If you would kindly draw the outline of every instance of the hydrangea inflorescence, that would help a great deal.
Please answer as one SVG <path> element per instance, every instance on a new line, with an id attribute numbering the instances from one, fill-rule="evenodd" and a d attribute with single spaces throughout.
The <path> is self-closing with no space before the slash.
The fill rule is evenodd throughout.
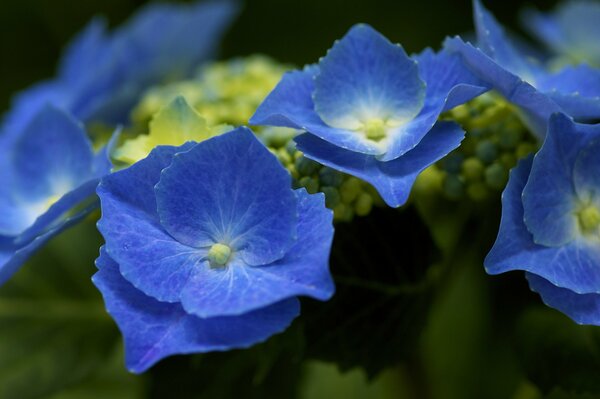
<path id="1" fill-rule="evenodd" d="M 444 46 L 448 51 L 460 53 L 473 73 L 523 110 L 524 119 L 535 134 L 542 139 L 546 131 L 548 119 L 552 113 L 563 112 L 581 121 L 588 121 L 600 118 L 600 71 L 585 64 L 568 66 L 557 72 L 550 72 L 543 63 L 524 51 L 510 39 L 489 11 L 485 9 L 479 0 L 473 0 L 474 16 L 477 38 L 477 48 L 458 37 L 447 39 Z"/>
<path id="2" fill-rule="evenodd" d="M 100 177 L 110 172 L 111 164 L 108 155 L 110 148 L 105 147 L 95 155 L 90 141 L 82 125 L 64 112 L 47 105 L 38 112 L 18 137 L 0 140 L 0 172 L 2 179 L 0 190 L 0 285 L 12 276 L 31 254 L 52 237 L 81 219 L 97 206 L 94 193 Z"/>
<path id="3" fill-rule="evenodd" d="M 143 371 L 162 358 L 171 354 L 223 350 L 249 346 L 285 329 L 300 311 L 297 296 L 302 295 L 326 301 L 333 293 L 334 287 L 327 266 L 333 233 L 331 212 L 325 208 L 323 194 L 310 195 L 304 189 L 292 190 L 290 175 L 249 129 L 243 127 L 196 144 L 190 142 L 179 147 L 159 146 L 146 158 L 126 169 L 105 177 L 98 188 L 103 214 L 97 226 L 107 242 L 97 263 L 100 270 L 93 279 L 104 295 L 108 310 L 116 320 L 125 337 L 128 368 L 135 372 Z"/>
<path id="4" fill-rule="evenodd" d="M 600 18 L 600 5 L 597 1 L 589 0 L 570 0 L 559 5 L 552 13 L 542 13 L 536 10 L 528 10 L 523 15 L 523 26 L 541 41 L 559 57 L 559 61 L 567 62 L 572 61 L 576 63 L 584 62 L 596 67 L 600 67 L 600 50 L 597 39 L 600 35 L 600 26 L 598 22 Z M 567 58 L 561 61 L 560 58 Z"/>
<path id="5" fill-rule="evenodd" d="M 287 74 L 259 108 L 251 119 L 251 124 L 283 126 L 301 129 L 308 132 L 295 138 L 299 150 L 307 157 L 325 165 L 365 180 L 374 186 L 389 206 L 400 206 L 406 201 L 415 178 L 424 169 L 458 146 L 463 138 L 463 132 L 456 124 L 436 122 L 440 113 L 485 92 L 487 88 L 464 68 L 457 56 L 427 50 L 413 59 L 407 56 L 401 46 L 393 44 L 369 26 L 364 24 L 353 27 L 318 63 Z"/>
<path id="6" fill-rule="evenodd" d="M 95 19 L 86 27 L 68 48 L 60 64 L 58 77 L 38 84 L 18 95 L 13 102 L 13 107 L 5 117 L 0 132 L 4 137 L 16 136 L 28 123 L 38 110 L 48 103 L 72 113 L 75 117 L 84 121 L 107 124 L 125 123 L 132 108 L 149 85 L 170 80 L 188 78 L 201 63 L 211 58 L 215 52 L 220 38 L 238 9 L 236 3 L 231 1 L 214 1 L 185 5 L 163 4 L 152 4 L 143 9 L 128 23 L 111 34 L 106 33 L 106 22 L 101 19 Z"/>
<path id="7" fill-rule="evenodd" d="M 562 311 L 579 323 L 600 325 L 600 180 L 600 167 L 598 153 L 600 146 L 600 125 L 576 124 L 564 114 L 554 114 L 551 119 L 546 139 L 541 149 L 535 156 L 521 161 L 517 168 L 513 170 L 502 200 L 503 210 L 501 225 L 497 240 L 485 261 L 487 272 L 495 274 L 513 270 L 525 270 L 531 287 L 540 294 L 547 304 Z"/>

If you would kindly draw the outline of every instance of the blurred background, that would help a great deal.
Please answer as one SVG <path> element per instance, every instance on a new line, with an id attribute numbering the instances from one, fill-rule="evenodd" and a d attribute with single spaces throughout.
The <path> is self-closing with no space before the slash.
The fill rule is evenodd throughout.
<path id="1" fill-rule="evenodd" d="M 331 45 L 334 40 L 341 37 L 352 24 L 359 22 L 370 23 L 393 41 L 401 43 L 408 52 L 416 52 L 427 46 L 438 47 L 445 36 L 469 32 L 472 28 L 470 0 L 438 0 L 416 1 L 382 0 L 247 0 L 242 13 L 227 36 L 220 58 L 246 55 L 259 52 L 269 55 L 280 61 L 301 65 L 316 61 Z M 2 59 L 0 66 L 0 110 L 6 110 L 12 93 L 40 80 L 54 75 L 57 60 L 65 44 L 95 15 L 104 15 L 112 26 L 118 25 L 147 1 L 139 0 L 89 0 L 76 2 L 65 0 L 0 1 L 0 52 Z M 507 26 L 518 30 L 518 11 L 525 3 L 518 0 L 486 1 L 491 11 Z M 544 9 L 553 7 L 555 0 L 526 3 Z"/>

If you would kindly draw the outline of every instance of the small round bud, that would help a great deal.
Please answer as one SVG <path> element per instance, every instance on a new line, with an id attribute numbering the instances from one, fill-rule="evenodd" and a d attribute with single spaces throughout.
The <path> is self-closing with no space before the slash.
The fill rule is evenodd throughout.
<path id="1" fill-rule="evenodd" d="M 226 245 L 219 243 L 215 243 L 210 249 L 207 256 L 211 267 L 221 267 L 225 266 L 230 258 L 232 252 L 230 247 Z"/>
<path id="2" fill-rule="evenodd" d="M 329 186 L 325 186 L 321 188 L 321 192 L 323 192 L 325 196 L 325 201 L 326 207 L 330 209 L 334 209 L 341 201 L 341 197 L 339 192 L 337 188 Z"/>
<path id="3" fill-rule="evenodd" d="M 310 176 L 314 174 L 318 171 L 321 166 L 320 164 L 314 161 L 303 156 L 301 156 L 295 160 L 295 166 L 298 173 L 304 176 Z"/>
<path id="4" fill-rule="evenodd" d="M 337 187 L 342 183 L 344 179 L 344 175 L 342 173 L 328 167 L 322 167 L 319 173 L 319 179 L 322 185 L 329 186 Z"/>
<path id="5" fill-rule="evenodd" d="M 492 162 L 497 158 L 498 152 L 496 146 L 492 141 L 488 140 L 483 140 L 477 144 L 475 150 L 476 156 L 485 163 L 488 164 Z"/>
<path id="6" fill-rule="evenodd" d="M 444 192 L 448 198 L 453 199 L 457 199 L 461 198 L 464 192 L 464 184 L 458 175 L 448 174 L 444 180 L 443 186 Z"/>
<path id="7" fill-rule="evenodd" d="M 488 186 L 494 189 L 499 190 L 503 189 L 507 183 L 508 177 L 508 170 L 499 163 L 494 163 L 487 167 L 485 171 L 485 181 Z"/>
<path id="8" fill-rule="evenodd" d="M 462 167 L 462 173 L 464 177 L 468 180 L 478 180 L 483 176 L 484 166 L 480 159 L 473 157 L 469 157 L 463 162 Z"/>
<path id="9" fill-rule="evenodd" d="M 369 214 L 372 208 L 373 202 L 372 198 L 369 194 L 365 193 L 361 193 L 356 200 L 354 207 L 355 213 L 359 216 L 365 216 Z"/>

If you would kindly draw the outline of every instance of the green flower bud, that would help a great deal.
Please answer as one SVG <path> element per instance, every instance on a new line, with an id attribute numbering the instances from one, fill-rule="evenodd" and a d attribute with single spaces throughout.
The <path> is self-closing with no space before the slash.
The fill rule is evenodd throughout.
<path id="1" fill-rule="evenodd" d="M 321 188 L 321 192 L 323 192 L 325 196 L 325 201 L 327 209 L 328 208 L 333 209 L 340 203 L 341 203 L 341 197 L 339 192 L 337 188 L 329 186 L 325 186 Z"/>
<path id="2" fill-rule="evenodd" d="M 478 180 L 483 176 L 484 166 L 480 159 L 473 157 L 469 157 L 463 162 L 462 167 L 462 173 L 464 177 L 468 180 Z"/>
<path id="3" fill-rule="evenodd" d="M 303 156 L 301 156 L 295 160 L 295 166 L 297 170 L 301 175 L 308 176 L 315 174 L 321 166 L 320 164 L 314 161 Z"/>
<path id="4" fill-rule="evenodd" d="M 352 203 L 361 192 L 362 190 L 362 184 L 360 180 L 353 177 L 349 177 L 340 187 L 340 192 L 343 203 L 347 204 Z"/>
<path id="5" fill-rule="evenodd" d="M 369 194 L 365 193 L 361 193 L 356 200 L 354 207 L 355 213 L 359 216 L 365 216 L 369 214 L 373 206 L 373 202 L 372 198 Z"/>
<path id="6" fill-rule="evenodd" d="M 305 176 L 301 178 L 300 177 L 299 182 L 300 186 L 306 188 L 307 192 L 311 194 L 316 194 L 319 190 L 319 185 L 317 180 L 308 176 Z"/>
<path id="7" fill-rule="evenodd" d="M 443 187 L 444 192 L 448 198 L 453 199 L 458 199 L 462 197 L 464 192 L 464 183 L 458 175 L 451 174 L 447 174 L 444 180 Z"/>
<path id="8" fill-rule="evenodd" d="M 504 166 L 499 163 L 494 163 L 487 167 L 485 171 L 485 181 L 488 186 L 494 189 L 500 190 L 504 188 L 507 182 L 508 178 L 508 170 Z"/>
<path id="9" fill-rule="evenodd" d="M 492 141 L 488 140 L 483 140 L 477 144 L 475 150 L 476 156 L 485 163 L 488 164 L 494 161 L 498 155 L 498 152 L 496 146 Z"/>
<path id="10" fill-rule="evenodd" d="M 329 186 L 337 187 L 342 184 L 344 178 L 343 174 L 335 170 L 328 167 L 322 167 L 319 173 L 319 179 L 322 185 Z"/>

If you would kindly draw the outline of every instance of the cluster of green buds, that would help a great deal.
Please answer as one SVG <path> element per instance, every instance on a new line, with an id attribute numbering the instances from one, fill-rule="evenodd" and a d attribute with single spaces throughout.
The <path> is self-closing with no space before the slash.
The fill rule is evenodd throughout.
<path id="1" fill-rule="evenodd" d="M 439 189 L 447 199 L 460 200 L 466 198 L 475 201 L 483 201 L 492 197 L 497 197 L 499 192 L 503 190 L 508 180 L 509 171 L 515 166 L 518 160 L 535 151 L 539 145 L 537 140 L 520 120 L 515 107 L 492 93 L 483 95 L 446 113 L 442 118 L 459 123 L 466 130 L 466 136 L 460 147 L 422 173 L 417 183 L 418 188 L 425 187 Z"/>
<path id="2" fill-rule="evenodd" d="M 195 78 L 150 88 L 132 113 L 132 128 L 125 133 L 122 145 L 112 155 L 119 164 L 126 166 L 144 158 L 156 145 L 179 145 L 189 140 L 200 141 L 225 131 L 234 126 L 245 125 L 258 106 L 279 81 L 289 67 L 263 56 L 252 56 L 209 64 L 201 69 Z M 294 188 L 304 187 L 309 193 L 324 192 L 326 205 L 333 210 L 335 221 L 350 221 L 355 215 L 362 216 L 368 215 L 374 205 L 383 205 L 383 201 L 372 186 L 356 178 L 324 166 L 303 156 L 296 148 L 293 139 L 300 131 L 288 128 L 256 126 L 252 128 L 256 134 L 275 155 L 292 176 Z"/>
<path id="3" fill-rule="evenodd" d="M 304 187 L 311 194 L 318 192 L 324 193 L 326 200 L 326 206 L 334 211 L 334 220 L 339 222 L 352 220 L 354 216 L 365 216 L 369 214 L 373 206 L 384 206 L 383 201 L 374 188 L 364 181 L 322 165 L 306 157 L 297 149 L 293 140 L 293 135 L 288 134 L 291 129 L 273 128 L 266 128 L 258 135 L 290 173 L 293 179 L 294 188 Z"/>

